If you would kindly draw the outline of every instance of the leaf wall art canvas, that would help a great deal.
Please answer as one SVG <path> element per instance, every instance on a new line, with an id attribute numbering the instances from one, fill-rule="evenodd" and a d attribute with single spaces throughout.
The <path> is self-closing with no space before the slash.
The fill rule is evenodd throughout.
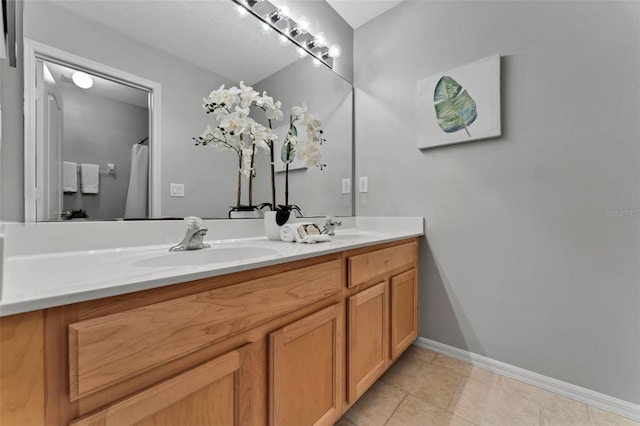
<path id="1" fill-rule="evenodd" d="M 500 55 L 496 54 L 469 64 L 433 75 L 417 82 L 418 109 L 420 129 L 418 144 L 419 149 L 492 138 L 501 136 L 500 91 Z"/>
<path id="2" fill-rule="evenodd" d="M 305 162 L 297 157 L 297 151 L 295 148 L 292 150 L 286 148 L 285 144 L 290 130 L 289 125 L 282 125 L 275 129 L 278 135 L 278 139 L 275 146 L 274 156 L 275 164 L 275 173 L 284 172 L 287 158 L 289 159 L 289 170 L 307 169 Z M 300 140 L 303 144 L 306 139 L 306 134 L 303 130 L 302 134 L 298 134 L 297 128 L 295 132 L 299 142 Z"/>

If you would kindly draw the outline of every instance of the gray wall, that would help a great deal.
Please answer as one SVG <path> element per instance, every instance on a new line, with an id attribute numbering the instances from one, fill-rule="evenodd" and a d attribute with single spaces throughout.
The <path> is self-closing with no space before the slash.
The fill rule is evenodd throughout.
<path id="1" fill-rule="evenodd" d="M 317 115 L 323 124 L 324 136 L 327 140 L 321 148 L 322 162 L 328 166 L 323 170 L 315 167 L 289 171 L 289 203 L 300 206 L 304 215 L 352 215 L 351 194 L 341 194 L 341 183 L 343 178 L 351 178 L 352 170 L 352 86 L 325 66 L 314 67 L 308 57 L 285 68 L 253 86 L 259 92 L 267 90 L 269 95 L 282 102 L 283 120 L 272 124 L 279 129 L 279 142 L 283 141 L 288 130 L 289 118 L 293 106 L 306 103 L 309 112 Z M 276 166 L 276 188 L 278 204 L 284 204 L 285 175 L 281 166 Z M 270 201 L 270 194 L 266 179 L 260 179 L 264 201 Z M 265 155 L 258 166 L 257 173 L 268 173 L 268 163 Z M 305 130 L 298 125 L 299 136 L 304 139 Z"/>
<path id="2" fill-rule="evenodd" d="M 13 221 L 21 221 L 24 217 L 24 207 L 23 196 L 24 180 L 23 166 L 24 162 L 23 137 L 23 70 L 22 43 L 22 20 L 23 2 L 16 1 L 16 36 L 18 43 L 17 68 L 10 68 L 8 59 L 0 59 L 0 102 L 2 106 L 2 145 L 0 149 L 0 220 Z"/>
<path id="3" fill-rule="evenodd" d="M 427 2 L 407 1 L 355 31 L 356 141 L 356 176 L 369 176 L 369 193 L 357 196 L 357 215 L 420 215 L 426 218 L 426 239 L 421 246 L 421 336 L 463 349 L 635 403 L 640 403 L 640 205 L 640 2 Z M 416 83 L 423 78 L 496 53 L 502 53 L 503 138 L 420 151 L 416 149 L 419 128 L 416 107 Z M 612 210 L 632 210 L 618 218 Z"/>
<path id="4" fill-rule="evenodd" d="M 64 108 L 63 113 L 63 129 L 62 160 L 80 163 L 92 163 L 104 168 L 109 163 L 115 164 L 116 174 L 99 173 L 100 185 L 98 194 L 83 194 L 80 190 L 75 193 L 65 193 L 63 199 L 63 210 L 84 209 L 92 220 L 122 218 L 124 215 L 131 168 L 131 146 L 148 135 L 148 109 L 100 96 L 93 96 L 78 89 L 61 87 Z"/>
<path id="5" fill-rule="evenodd" d="M 227 157 L 226 153 L 222 155 L 211 148 L 195 147 L 191 138 L 200 135 L 209 121 L 201 106 L 203 97 L 222 84 L 232 83 L 212 73 L 159 50 L 122 35 L 100 24 L 79 17 L 48 2 L 37 1 L 25 3 L 24 32 L 26 37 L 157 82 L 162 85 L 162 185 L 162 215 L 167 216 L 199 215 L 205 217 L 226 217 L 229 205 L 235 202 L 234 185 L 220 184 L 220 180 L 227 176 L 235 177 L 236 164 Z M 185 198 L 169 197 L 169 186 L 171 182 L 185 184 Z M 11 178 L 15 182 L 21 181 L 23 172 L 21 165 Z M 8 143 L 22 144 L 22 138 Z"/>

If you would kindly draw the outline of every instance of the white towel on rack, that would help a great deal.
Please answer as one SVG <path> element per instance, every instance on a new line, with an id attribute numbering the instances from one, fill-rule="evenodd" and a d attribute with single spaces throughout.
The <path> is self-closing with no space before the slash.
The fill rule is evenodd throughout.
<path id="1" fill-rule="evenodd" d="M 76 162 L 63 161 L 63 191 L 66 192 L 73 193 L 77 192 L 78 188 L 78 168 Z"/>
<path id="2" fill-rule="evenodd" d="M 89 194 L 98 194 L 99 190 L 99 165 L 82 163 L 81 166 L 81 189 L 82 193 Z"/>
<path id="3" fill-rule="evenodd" d="M 147 218 L 148 190 L 149 147 L 145 145 L 136 144 L 132 146 L 131 168 L 129 184 L 125 207 L 125 218 Z"/>

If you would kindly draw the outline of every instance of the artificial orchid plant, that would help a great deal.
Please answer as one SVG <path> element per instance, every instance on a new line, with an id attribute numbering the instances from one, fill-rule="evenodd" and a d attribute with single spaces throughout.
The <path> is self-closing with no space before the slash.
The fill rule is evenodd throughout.
<path id="1" fill-rule="evenodd" d="M 203 108 L 207 114 L 213 114 L 217 123 L 216 128 L 209 125 L 201 135 L 195 138 L 196 145 L 214 145 L 219 151 L 231 150 L 235 152 L 238 158 L 237 195 L 236 208 L 253 207 L 253 180 L 256 176 L 255 157 L 259 149 L 270 155 L 271 201 L 270 206 L 272 210 L 285 211 L 287 219 L 291 208 L 288 197 L 288 174 L 289 164 L 297 157 L 305 162 L 307 166 L 326 167 L 320 161 L 320 147 L 325 140 L 322 136 L 322 124 L 316 115 L 309 113 L 305 104 L 293 107 L 289 128 L 281 152 L 281 158 L 285 166 L 285 205 L 276 205 L 274 158 L 275 143 L 279 137 L 272 128 L 272 120 L 282 120 L 281 101 L 276 101 L 265 92 L 261 95 L 251 87 L 240 82 L 239 86 L 226 89 L 224 85 L 210 93 L 203 101 Z M 241 206 L 241 184 L 243 175 L 249 179 L 248 198 L 249 206 Z M 264 112 L 268 127 L 261 124 L 251 117 L 252 106 Z M 301 142 L 298 137 L 298 127 L 303 127 L 306 134 L 306 141 Z"/>

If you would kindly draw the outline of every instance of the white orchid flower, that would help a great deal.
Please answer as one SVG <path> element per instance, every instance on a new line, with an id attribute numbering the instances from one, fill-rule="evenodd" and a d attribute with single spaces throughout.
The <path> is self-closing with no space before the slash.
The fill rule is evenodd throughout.
<path id="1" fill-rule="evenodd" d="M 236 112 L 242 117 L 248 117 L 250 113 L 250 109 L 249 106 L 245 107 L 236 106 L 235 108 L 235 112 Z"/>
<path id="2" fill-rule="evenodd" d="M 239 85 L 240 85 L 240 104 L 242 108 L 247 108 L 251 106 L 259 95 L 260 94 L 250 86 L 246 86 L 242 80 Z"/>
<path id="3" fill-rule="evenodd" d="M 302 118 L 305 114 L 306 116 L 307 108 L 307 107 L 305 103 L 304 103 L 300 106 L 293 106 L 292 108 L 292 112 L 294 116 Z"/>
<path id="4" fill-rule="evenodd" d="M 275 120 L 279 121 L 283 119 L 283 114 L 281 110 L 281 103 L 282 102 L 278 101 L 271 107 L 271 106 L 265 110 L 266 117 L 271 120 Z"/>
<path id="5" fill-rule="evenodd" d="M 239 135 L 246 132 L 246 131 L 250 126 L 253 120 L 245 116 L 242 116 L 239 112 L 234 112 L 229 114 L 222 118 L 219 127 L 223 129 L 232 135 Z"/>
<path id="6" fill-rule="evenodd" d="M 319 145 L 314 143 L 307 143 L 309 142 L 303 144 L 299 144 L 303 146 L 297 148 L 297 156 L 299 159 L 304 160 L 307 166 L 319 166 L 321 157 Z"/>

